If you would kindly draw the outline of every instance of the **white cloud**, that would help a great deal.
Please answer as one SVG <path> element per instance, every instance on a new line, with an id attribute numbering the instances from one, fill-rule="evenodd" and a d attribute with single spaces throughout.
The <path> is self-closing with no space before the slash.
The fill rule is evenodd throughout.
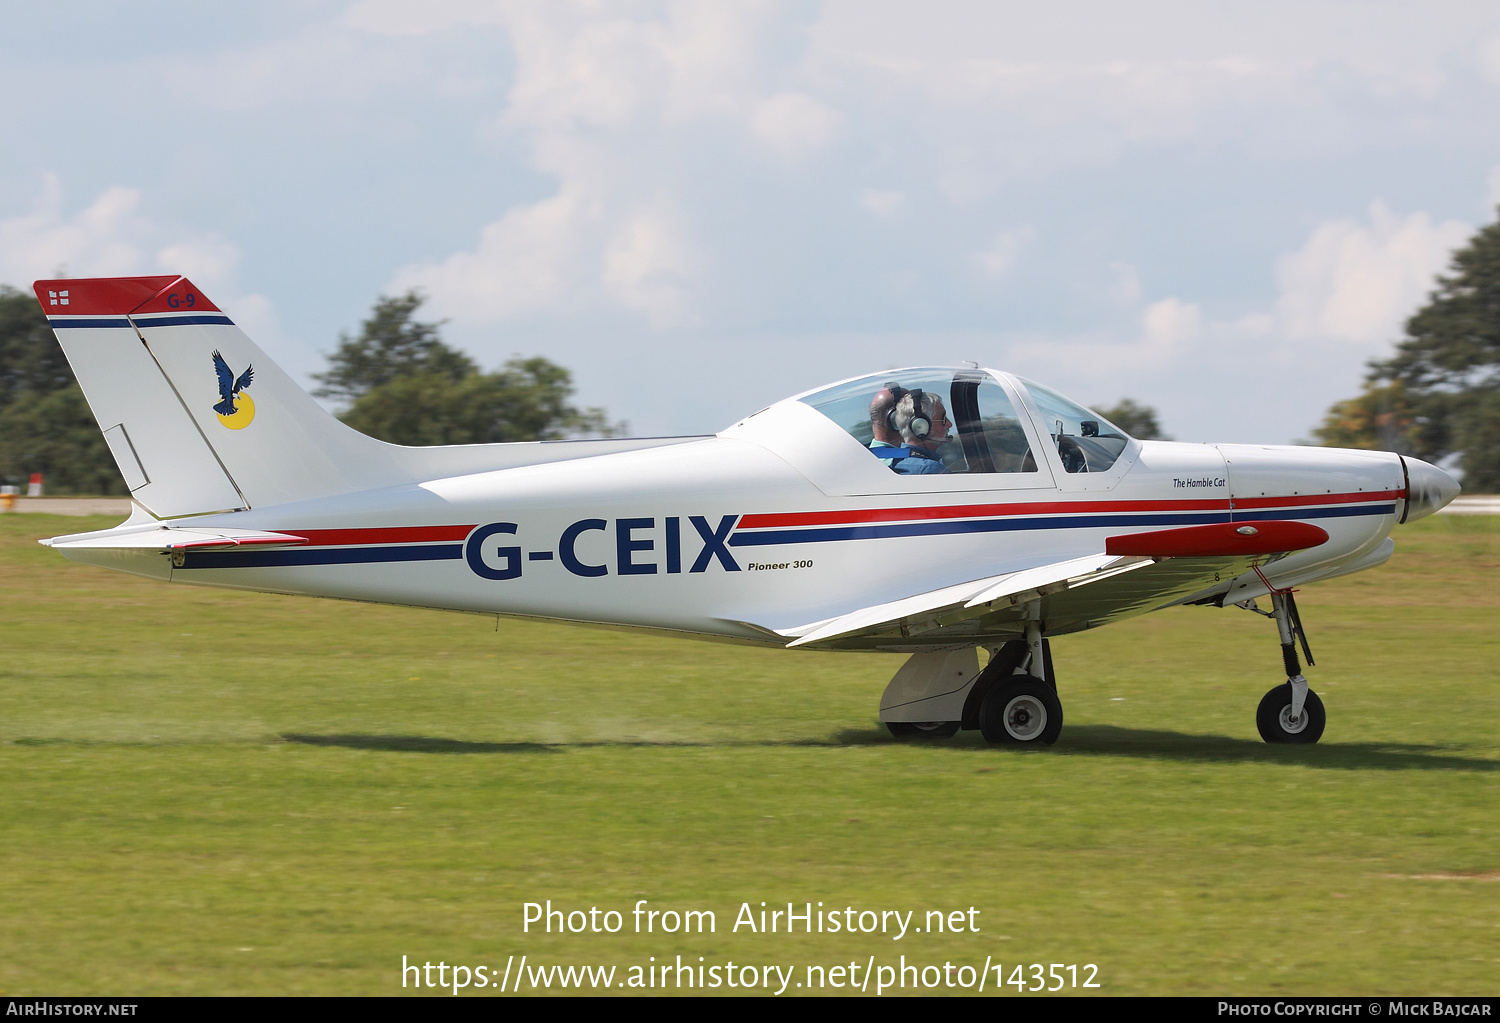
<path id="1" fill-rule="evenodd" d="M 1028 227 L 1001 232 L 989 247 L 974 254 L 975 260 L 986 273 L 994 278 L 1002 276 L 1013 267 L 1022 249 L 1033 235 L 1033 230 Z"/>
<path id="2" fill-rule="evenodd" d="M 1500 39 L 1493 14 L 1465 2 L 1352 9 L 1343 4 L 1278 0 L 1229 8 L 1164 0 L 1114 6 L 1070 0 L 1045 5 L 946 0 L 935 8 L 878 0 L 825 0 L 808 35 L 807 77 L 823 86 L 818 98 L 846 110 L 856 126 L 876 107 L 887 136 L 891 121 L 905 121 L 923 140 L 912 152 L 936 165 L 943 193 L 958 203 L 995 195 L 1008 180 L 1039 178 L 1060 167 L 1102 168 L 1156 139 L 1204 139 L 1264 155 L 1267 140 L 1286 150 L 1351 149 L 1368 141 L 1389 142 L 1402 113 L 1372 114 L 1381 104 L 1461 104 L 1483 110 L 1483 97 L 1466 97 L 1473 75 L 1453 73 L 1475 59 L 1474 38 L 1489 35 L 1479 50 L 1481 66 L 1500 83 Z"/>
<path id="3" fill-rule="evenodd" d="M 596 8 L 593 4 L 506 5 L 504 19 L 518 64 L 503 120 L 506 125 L 552 133 L 590 126 L 614 130 L 639 127 L 638 118 L 680 123 L 706 117 L 748 120 L 757 100 L 755 81 L 764 35 L 776 12 L 774 5 L 738 3 L 651 5 L 640 8 Z"/>
<path id="4" fill-rule="evenodd" d="M 211 235 L 205 235 L 200 237 L 178 240 L 164 246 L 156 253 L 156 264 L 161 271 L 190 277 L 197 285 L 211 288 L 230 282 L 239 263 L 240 253 L 238 247 L 224 239 Z"/>
<path id="5" fill-rule="evenodd" d="M 1209 319 L 1198 304 L 1173 296 L 1149 304 L 1141 314 L 1139 338 L 1126 343 L 1069 345 L 1058 349 L 1055 361 L 1070 372 L 1121 372 L 1137 375 L 1143 368 L 1224 374 L 1225 367 L 1252 355 L 1263 368 L 1334 363 L 1354 374 L 1362 358 L 1374 355 L 1399 334 L 1403 321 L 1421 304 L 1456 247 L 1465 242 L 1472 228 L 1454 220 L 1435 225 L 1425 212 L 1398 218 L 1379 201 L 1370 206 L 1368 223 L 1334 219 L 1317 226 L 1298 249 L 1278 257 L 1275 267 L 1279 293 L 1273 307 L 1228 319 Z M 1131 274 L 1125 281 L 1138 285 Z"/>
<path id="6" fill-rule="evenodd" d="M 89 204 L 70 216 L 65 211 L 64 190 L 56 174 L 46 174 L 40 194 L 31 212 L 0 221 L 0 280 L 26 286 L 33 280 L 60 273 L 72 278 L 170 274 L 186 275 L 220 308 L 228 312 L 247 333 L 288 371 L 304 375 L 314 367 L 311 349 L 283 333 L 273 304 L 264 295 L 242 292 L 237 276 L 241 255 L 238 245 L 212 232 L 162 225 L 145 214 L 140 190 L 119 185 L 106 188 Z"/>
<path id="7" fill-rule="evenodd" d="M 1201 338 L 1203 331 L 1203 320 L 1200 308 L 1195 304 L 1183 302 L 1176 298 L 1167 298 L 1150 304 L 1143 313 L 1141 321 L 1143 335 L 1147 347 L 1161 358 L 1181 351 Z"/>
<path id="8" fill-rule="evenodd" d="M 1482 77 L 1493 85 L 1500 86 L 1500 30 L 1491 34 L 1480 42 L 1476 50 L 1477 65 Z"/>
<path id="9" fill-rule="evenodd" d="M 796 160 L 829 143 L 840 116 L 833 109 L 802 93 L 794 92 L 781 92 L 757 104 L 751 118 L 752 131 L 757 138 L 785 160 Z"/>
<path id="10" fill-rule="evenodd" d="M 367 99 L 375 94 L 410 87 L 435 73 L 423 65 L 423 54 L 334 24 L 314 24 L 295 34 L 252 45 L 229 48 L 195 50 L 165 58 L 151 58 L 142 62 L 157 87 L 188 103 L 231 112 L 258 110 L 274 103 L 308 105 L 325 101 L 343 105 Z"/>
<path id="11" fill-rule="evenodd" d="M 1150 303 L 1141 314 L 1138 336 L 1132 339 L 1073 337 L 1029 349 L 1029 359 L 1050 364 L 1058 378 L 1139 396 L 1159 391 L 1198 420 L 1189 432 L 1206 441 L 1244 434 L 1247 407 L 1298 431 L 1306 430 L 1328 404 L 1357 390 L 1364 359 L 1378 354 L 1399 334 L 1403 321 L 1424 301 L 1436 275 L 1445 270 L 1453 249 L 1463 244 L 1473 229 L 1458 221 L 1435 222 L 1422 211 L 1400 218 L 1376 201 L 1364 220 L 1335 219 L 1316 226 L 1300 246 L 1275 260 L 1278 296 L 1269 307 L 1226 319 L 1211 319 L 1198 304 L 1173 296 Z M 1208 399 L 1208 394 L 1221 394 L 1226 405 Z"/>
<path id="12" fill-rule="evenodd" d="M 1378 200 L 1370 206 L 1368 224 L 1342 219 L 1319 224 L 1300 249 L 1277 260 L 1276 275 L 1280 294 L 1275 311 L 1278 330 L 1290 341 L 1341 341 L 1371 351 L 1398 335 L 1402 321 L 1419 306 L 1453 253 L 1471 234 L 1472 226 L 1453 220 L 1436 225 L 1424 211 L 1398 219 Z"/>
<path id="13" fill-rule="evenodd" d="M 43 189 L 31 212 L 0 222 L 0 280 L 27 282 L 64 270 L 69 276 L 99 276 L 139 274 L 145 264 L 139 242 L 148 226 L 137 212 L 142 194 L 136 189 L 114 186 L 105 190 L 89 205 L 69 218 L 64 214 L 62 186 L 55 174 L 45 175 Z"/>
<path id="14" fill-rule="evenodd" d="M 435 309 L 447 316 L 483 322 L 501 320 L 559 304 L 577 285 L 582 274 L 584 239 L 598 219 L 598 210 L 575 190 L 567 190 L 553 197 L 509 210 L 500 220 L 483 228 L 476 250 L 455 253 L 442 263 L 407 267 L 398 272 L 389 290 L 398 293 L 415 287 L 428 294 Z"/>
<path id="15" fill-rule="evenodd" d="M 40 194 L 31 212 L 0 222 L 0 280 L 27 282 L 62 270 L 70 277 L 126 276 L 147 273 L 175 273 L 192 277 L 197 284 L 225 293 L 223 289 L 232 288 L 241 253 L 235 244 L 213 233 L 163 228 L 141 213 L 142 197 L 138 189 L 121 186 L 107 187 L 94 201 L 70 217 L 65 214 L 63 190 L 57 175 L 46 174 Z"/>
<path id="16" fill-rule="evenodd" d="M 644 314 L 655 327 L 677 326 L 685 320 L 685 297 L 682 285 L 694 273 L 695 263 L 690 246 L 680 228 L 675 210 L 663 197 L 650 208 L 642 208 L 623 220 L 606 247 L 602 279 L 606 292 L 628 310 Z"/>
<path id="17" fill-rule="evenodd" d="M 395 36 L 423 35 L 468 25 L 500 23 L 504 19 L 503 5 L 492 0 L 426 0 L 418 5 L 405 0 L 360 0 L 345 10 L 342 21 L 347 25 L 377 34 Z"/>
<path id="18" fill-rule="evenodd" d="M 897 190 L 886 190 L 867 188 L 860 193 L 859 201 L 861 206 L 878 216 L 887 217 L 894 216 L 904 204 L 905 198 L 905 193 Z"/>
<path id="19" fill-rule="evenodd" d="M 692 322 L 691 286 L 704 259 L 681 206 L 666 197 L 679 171 L 681 132 L 689 122 L 712 121 L 749 135 L 792 161 L 828 142 L 837 115 L 804 94 L 784 92 L 760 100 L 754 83 L 764 28 L 775 8 L 746 4 L 691 4 L 599 11 L 589 4 L 499 5 L 516 57 L 516 76 L 498 125 L 529 148 L 534 166 L 558 180 L 553 197 L 510 208 L 501 219 L 481 229 L 478 246 L 430 264 L 406 267 L 395 276 L 393 288 L 422 287 L 442 315 L 475 322 L 497 322 L 521 316 L 610 304 L 659 328 Z M 381 25 L 386 32 L 426 31 L 485 14 L 459 4 L 418 19 L 397 7 L 366 5 L 357 13 L 362 25 Z"/>
<path id="20" fill-rule="evenodd" d="M 1132 305 L 1139 301 L 1142 295 L 1142 288 L 1138 273 L 1134 266 L 1121 260 L 1110 264 L 1109 268 L 1114 278 L 1108 292 L 1110 298 L 1123 305 Z"/>
<path id="21" fill-rule="evenodd" d="M 1092 64 L 1067 62 L 1041 63 L 975 59 L 929 67 L 919 85 L 937 102 L 944 105 L 994 107 L 1022 112 L 1030 119 L 1047 124 L 1093 118 L 1123 129 L 1129 137 L 1174 136 L 1189 132 L 1201 112 L 1214 104 L 1230 101 L 1262 101 L 1293 96 L 1295 85 L 1285 73 L 1240 56 L 1217 59 L 1154 61 L 1118 59 Z"/>

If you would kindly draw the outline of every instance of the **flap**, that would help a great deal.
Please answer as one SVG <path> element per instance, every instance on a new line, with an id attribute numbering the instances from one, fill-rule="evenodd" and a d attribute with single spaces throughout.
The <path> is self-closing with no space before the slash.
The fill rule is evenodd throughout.
<path id="1" fill-rule="evenodd" d="M 795 647 L 863 634 L 910 634 L 912 630 L 926 631 L 941 626 L 941 622 L 923 629 L 930 622 L 957 614 L 960 620 L 985 615 L 1001 600 L 1008 608 L 1056 592 L 1085 585 L 1154 563 L 1148 558 L 1120 557 L 1102 554 L 1067 560 L 1040 567 L 974 580 L 858 610 L 823 623 L 808 631 L 808 626 L 786 631 L 786 635 L 804 634 L 787 645 Z"/>
<path id="2" fill-rule="evenodd" d="M 827 621 L 781 631 L 782 637 L 795 637 L 787 646 L 832 649 L 916 649 L 941 645 L 978 645 L 1018 638 L 1028 620 L 1040 620 L 1047 635 L 1063 635 L 1131 617 L 1214 591 L 1250 568 L 1286 556 L 1282 554 L 1155 558 L 1104 554 L 1066 560 L 1049 565 L 960 584 L 861 609 Z"/>

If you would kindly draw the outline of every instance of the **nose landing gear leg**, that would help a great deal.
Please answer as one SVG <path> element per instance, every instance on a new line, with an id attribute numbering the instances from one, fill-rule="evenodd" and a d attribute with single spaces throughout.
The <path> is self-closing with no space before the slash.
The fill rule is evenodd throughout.
<path id="1" fill-rule="evenodd" d="M 1291 592 L 1273 592 L 1271 596 L 1274 617 L 1278 627 L 1287 682 L 1270 690 L 1261 700 L 1256 717 L 1258 732 L 1267 743 L 1300 744 L 1316 743 L 1324 732 L 1326 717 L 1322 702 L 1302 674 L 1295 644 L 1299 641 L 1310 665 L 1314 664 Z"/>

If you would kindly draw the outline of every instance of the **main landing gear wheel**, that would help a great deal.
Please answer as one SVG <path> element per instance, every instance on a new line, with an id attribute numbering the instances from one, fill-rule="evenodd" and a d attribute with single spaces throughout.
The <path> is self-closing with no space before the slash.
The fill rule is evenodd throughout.
<path id="1" fill-rule="evenodd" d="M 1265 742 L 1281 744 L 1310 744 L 1318 742 L 1326 726 L 1326 715 L 1320 699 L 1310 688 L 1307 692 L 1301 715 L 1295 720 L 1291 715 L 1293 697 L 1292 684 L 1284 683 L 1268 691 L 1259 704 L 1256 717 L 1257 729 Z"/>
<path id="2" fill-rule="evenodd" d="M 949 738 L 956 734 L 961 726 L 957 720 L 947 722 L 884 722 L 891 736 L 898 738 Z"/>
<path id="3" fill-rule="evenodd" d="M 979 712 L 980 730 L 989 743 L 1030 746 L 1052 745 L 1059 737 L 1063 722 L 1063 710 L 1055 690 L 1042 680 L 1031 676 L 1015 676 L 996 683 L 985 696 Z"/>

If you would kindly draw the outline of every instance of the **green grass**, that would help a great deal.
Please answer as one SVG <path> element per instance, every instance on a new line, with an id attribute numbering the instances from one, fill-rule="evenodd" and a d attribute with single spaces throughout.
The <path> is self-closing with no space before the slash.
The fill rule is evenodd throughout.
<path id="1" fill-rule="evenodd" d="M 0 994 L 399 994 L 401 957 L 503 968 L 510 953 L 549 963 L 645 963 L 648 957 L 793 965 L 884 962 L 1097 963 L 1104 993 L 1494 994 L 1500 967 L 1500 689 L 1496 684 L 1500 517 L 1441 516 L 1397 530 L 1398 554 L 1385 568 L 1305 589 L 1299 599 L 1319 663 L 1309 674 L 1330 718 L 1320 746 L 1276 749 L 1258 741 L 1253 710 L 1280 670 L 1273 624 L 1235 609 L 1178 608 L 1054 645 L 1068 725 L 1051 751 L 988 749 L 974 732 L 934 745 L 891 742 L 875 722 L 876 702 L 899 657 L 781 652 L 441 613 L 171 586 L 68 563 L 34 539 L 113 523 L 10 514 L 0 529 Z M 729 933 L 740 903 L 918 910 L 979 908 L 980 934 L 804 935 Z M 655 908 L 715 909 L 718 933 L 698 936 L 522 934 L 522 902 L 627 910 L 643 897 Z"/>

